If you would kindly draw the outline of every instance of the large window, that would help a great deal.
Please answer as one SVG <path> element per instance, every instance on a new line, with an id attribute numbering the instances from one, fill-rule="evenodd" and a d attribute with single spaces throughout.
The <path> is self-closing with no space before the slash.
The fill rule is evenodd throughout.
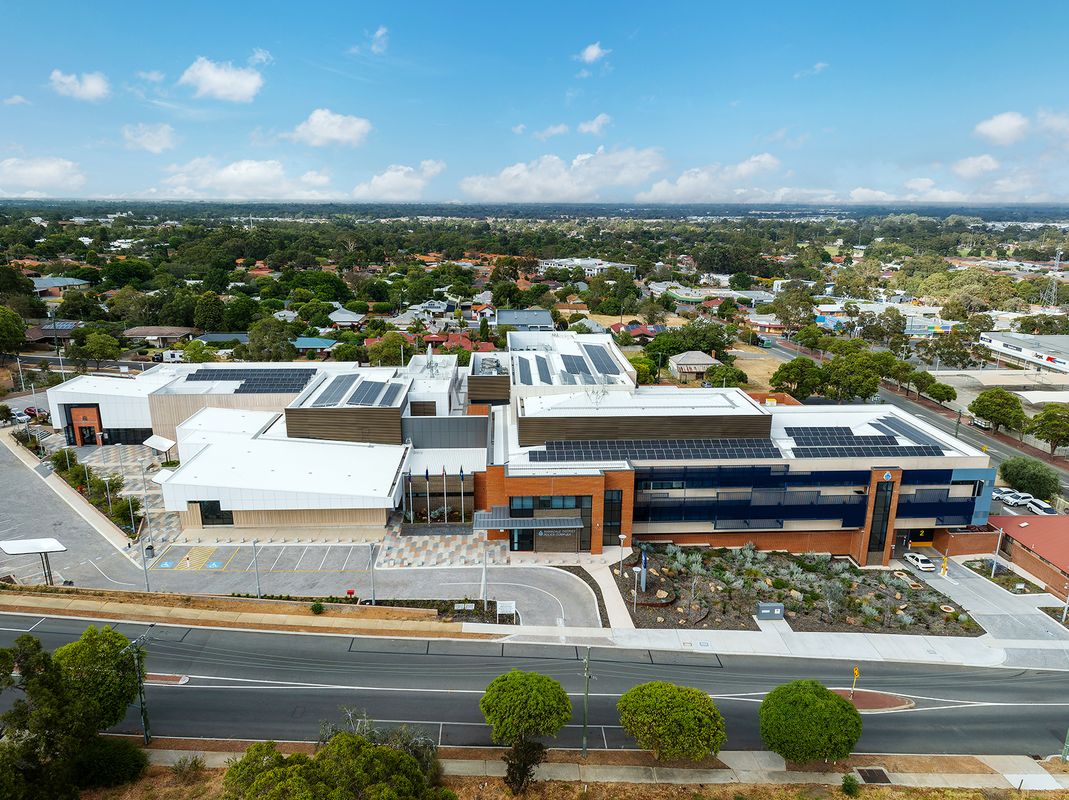
<path id="1" fill-rule="evenodd" d="M 604 498 L 603 545 L 619 545 L 619 536 L 621 532 L 621 526 L 623 495 L 623 490 L 605 490 Z"/>
<path id="2" fill-rule="evenodd" d="M 199 501 L 202 526 L 209 526 L 230 525 L 234 525 L 233 511 L 221 509 L 219 501 Z"/>
<path id="3" fill-rule="evenodd" d="M 589 551 L 591 544 L 591 522 L 592 496 L 514 496 L 509 499 L 510 515 L 514 518 L 525 518 L 563 516 L 579 516 L 583 522 L 583 528 L 580 535 L 580 551 Z M 578 515 L 572 511 L 578 509 Z"/>
<path id="4" fill-rule="evenodd" d="M 879 563 L 885 546 L 894 485 L 893 481 L 881 481 L 876 484 L 874 505 L 868 545 L 869 563 Z"/>

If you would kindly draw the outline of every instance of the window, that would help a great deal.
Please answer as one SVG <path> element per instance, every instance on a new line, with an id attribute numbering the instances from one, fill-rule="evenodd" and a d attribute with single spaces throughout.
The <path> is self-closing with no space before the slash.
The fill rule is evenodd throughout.
<path id="1" fill-rule="evenodd" d="M 604 498 L 603 545 L 618 545 L 621 531 L 621 525 L 623 494 L 623 490 L 605 490 Z"/>
<path id="2" fill-rule="evenodd" d="M 199 501 L 202 526 L 234 525 L 233 511 L 221 509 L 219 501 Z"/>

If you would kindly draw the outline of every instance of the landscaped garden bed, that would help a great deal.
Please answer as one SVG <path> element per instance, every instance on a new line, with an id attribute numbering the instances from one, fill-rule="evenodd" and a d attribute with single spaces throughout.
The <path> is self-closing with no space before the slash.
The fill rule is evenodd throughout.
<path id="1" fill-rule="evenodd" d="M 992 560 L 989 558 L 964 562 L 964 566 L 976 573 L 992 581 L 1013 594 L 1033 594 L 1044 593 L 1044 589 L 1036 585 L 1004 565 L 1000 563 L 996 566 L 995 575 L 992 580 L 991 574 Z M 1023 589 L 1017 589 L 1020 585 Z"/>
<path id="2" fill-rule="evenodd" d="M 857 568 L 851 561 L 824 554 L 794 554 L 758 551 L 751 543 L 739 548 L 681 548 L 674 545 L 644 545 L 648 557 L 646 591 L 634 596 L 635 576 L 632 568 L 642 560 L 639 552 L 624 561 L 622 574 L 618 563 L 611 570 L 637 627 L 690 629 L 757 630 L 755 618 L 757 602 L 783 602 L 786 620 L 795 631 L 870 632 L 970 636 L 982 635 L 983 629 L 959 606 L 909 573 Z"/>
<path id="3" fill-rule="evenodd" d="M 484 604 L 481 600 L 464 599 L 460 600 L 418 599 L 378 599 L 377 606 L 404 608 L 433 609 L 438 611 L 438 620 L 442 622 L 474 622 L 485 623 L 518 624 L 517 615 L 509 614 L 496 615 L 496 601 L 490 600 Z M 371 601 L 366 598 L 360 601 L 360 605 L 369 605 Z"/>

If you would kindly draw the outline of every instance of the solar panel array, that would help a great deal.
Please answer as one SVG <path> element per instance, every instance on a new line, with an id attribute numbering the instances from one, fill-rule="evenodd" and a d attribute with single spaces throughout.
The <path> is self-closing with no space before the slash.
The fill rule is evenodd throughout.
<path id="1" fill-rule="evenodd" d="M 898 418 L 889 416 L 880 419 L 878 424 L 885 429 L 889 429 L 894 432 L 918 444 L 932 446 L 942 449 L 942 446 L 938 440 L 919 430 L 913 426 Z"/>
<path id="2" fill-rule="evenodd" d="M 314 369 L 253 368 L 201 368 L 185 376 L 187 381 L 237 381 L 241 382 L 235 393 L 262 394 L 267 393 L 299 393 L 318 371 Z"/>
<path id="3" fill-rule="evenodd" d="M 351 397 L 347 400 L 347 405 L 375 405 L 374 400 L 378 397 L 386 382 L 365 380 L 358 387 Z"/>
<path id="4" fill-rule="evenodd" d="M 590 371 L 584 359 L 579 356 L 562 354 L 561 357 L 567 372 L 574 375 L 583 374 L 589 374 Z"/>
<path id="5" fill-rule="evenodd" d="M 875 457 L 942 456 L 942 448 L 930 445 L 897 445 L 895 446 L 838 446 L 816 447 L 794 447 L 793 452 L 796 457 L 803 458 Z"/>
<path id="6" fill-rule="evenodd" d="M 547 441 L 545 451 L 531 451 L 530 460 L 537 462 L 555 462 L 623 460 L 751 459 L 781 458 L 782 454 L 769 439 L 674 439 L 670 440 L 603 440 Z"/>
<path id="7" fill-rule="evenodd" d="M 548 362 L 545 357 L 536 354 L 535 359 L 540 381 L 544 384 L 551 384 L 552 380 Z"/>
<path id="8" fill-rule="evenodd" d="M 312 407 L 329 407 L 337 405 L 345 394 L 354 384 L 358 380 L 359 376 L 354 374 L 336 376 L 313 403 Z"/>
<path id="9" fill-rule="evenodd" d="M 524 358 L 518 358 L 518 363 L 520 382 L 525 385 L 532 385 L 532 376 L 529 362 Z"/>
<path id="10" fill-rule="evenodd" d="M 796 446 L 894 446 L 898 444 L 896 437 L 891 435 L 853 435 L 843 436 L 820 434 L 810 436 L 798 434 L 793 437 Z"/>
<path id="11" fill-rule="evenodd" d="M 616 375 L 620 374 L 620 369 L 605 348 L 599 346 L 583 345 L 583 349 L 591 360 L 597 370 L 603 374 L 610 375 Z"/>
<path id="12" fill-rule="evenodd" d="M 393 383 L 388 386 L 385 392 L 379 400 L 377 405 L 382 406 L 391 406 L 403 387 L 402 384 Z"/>

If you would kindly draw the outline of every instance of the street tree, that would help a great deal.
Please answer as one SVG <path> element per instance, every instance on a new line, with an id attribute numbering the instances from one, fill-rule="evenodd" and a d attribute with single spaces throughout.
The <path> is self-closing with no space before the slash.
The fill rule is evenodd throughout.
<path id="1" fill-rule="evenodd" d="M 620 698 L 617 705 L 623 729 L 636 740 L 641 748 L 651 750 L 656 759 L 668 761 L 686 760 L 701 761 L 711 755 L 716 755 L 726 740 L 726 733 L 724 719 L 710 696 L 701 690 L 661 681 L 653 681 L 633 687 Z"/>
<path id="2" fill-rule="evenodd" d="M 6 358 L 7 354 L 18 354 L 25 342 L 25 331 L 26 327 L 22 317 L 10 308 L 0 305 L 0 359 Z"/>
<path id="3" fill-rule="evenodd" d="M 773 312 L 788 331 L 794 332 L 813 322 L 815 304 L 812 297 L 804 287 L 791 287 L 783 290 L 772 302 Z"/>
<path id="4" fill-rule="evenodd" d="M 284 323 L 273 317 L 267 317 L 254 323 L 250 328 L 247 343 L 236 348 L 240 357 L 250 361 L 272 361 L 277 362 L 292 361 L 296 356 L 296 350 L 290 340 L 289 331 Z"/>
<path id="5" fill-rule="evenodd" d="M 856 398 L 866 399 L 876 394 L 880 381 L 880 374 L 869 353 L 856 353 L 848 355 L 837 356 L 822 367 L 823 379 L 823 393 L 825 397 L 841 402 L 848 402 Z"/>
<path id="6" fill-rule="evenodd" d="M 391 331 L 386 333 L 376 342 L 367 346 L 368 361 L 372 365 L 397 366 L 407 364 L 407 359 L 414 353 L 416 348 L 406 340 L 402 334 L 396 331 Z"/>
<path id="7" fill-rule="evenodd" d="M 1069 404 L 1049 403 L 1037 414 L 1030 421 L 1025 428 L 1026 432 L 1047 443 L 1052 455 L 1058 447 L 1069 445 Z"/>
<path id="8" fill-rule="evenodd" d="M 716 387 L 736 387 L 748 385 L 749 379 L 745 372 L 735 367 L 721 364 L 711 366 L 704 372 L 704 380 Z"/>
<path id="9" fill-rule="evenodd" d="M 999 468 L 999 476 L 1015 490 L 1028 493 L 1045 501 L 1049 501 L 1059 494 L 1061 490 L 1059 474 L 1051 467 L 1036 459 L 1025 456 L 1014 456 L 1002 462 Z"/>
<path id="10" fill-rule="evenodd" d="M 183 360 L 188 363 L 202 363 L 213 362 L 217 360 L 216 352 L 210 348 L 201 340 L 195 339 L 185 344 L 182 348 Z"/>
<path id="11" fill-rule="evenodd" d="M 801 764 L 819 760 L 836 760 L 848 757 L 862 732 L 862 721 L 859 713 L 849 701 L 829 690 L 817 681 L 799 680 L 777 687 L 766 696 L 759 709 L 759 724 L 761 737 L 766 746 L 789 762 Z"/>
<path id="12" fill-rule="evenodd" d="M 975 416 L 986 420 L 992 423 L 996 432 L 1001 427 L 1015 429 L 1023 427 L 1027 420 L 1021 401 L 1017 396 L 999 386 L 981 392 L 968 406 L 968 410 Z"/>
<path id="13" fill-rule="evenodd" d="M 819 347 L 822 341 L 827 335 L 827 330 L 814 323 L 806 325 L 799 330 L 795 337 L 795 341 L 799 344 L 811 350 L 823 349 Z"/>
<path id="14" fill-rule="evenodd" d="M 572 708 L 569 697 L 559 682 L 545 675 L 514 669 L 497 677 L 488 685 L 480 702 L 480 709 L 490 727 L 493 741 L 511 746 L 511 752 L 505 757 L 507 768 L 506 783 L 514 794 L 520 794 L 529 786 L 536 766 L 545 759 L 545 747 L 535 738 L 553 736 L 571 719 Z"/>
<path id="15" fill-rule="evenodd" d="M 82 354 L 87 358 L 95 362 L 95 366 L 99 368 L 102 361 L 118 359 L 122 351 L 120 343 L 114 336 L 101 332 L 93 332 L 86 337 L 85 342 L 81 347 Z"/>
<path id="16" fill-rule="evenodd" d="M 957 397 L 956 389 L 946 384 L 940 382 L 936 382 L 929 387 L 926 393 L 931 399 L 942 405 L 947 402 L 954 401 Z"/>
<path id="17" fill-rule="evenodd" d="M 933 385 L 937 382 L 936 378 L 928 372 L 923 370 L 911 371 L 907 384 L 907 396 L 908 394 L 908 387 L 911 383 L 917 390 L 918 396 L 924 393 Z"/>
<path id="18" fill-rule="evenodd" d="M 127 637 L 107 626 L 99 629 L 91 625 L 83 633 L 79 639 L 57 649 L 52 657 L 62 670 L 72 706 L 70 710 L 73 716 L 86 731 L 91 732 L 111 727 L 121 721 L 129 704 L 136 699 L 139 673 L 144 676 L 143 658 L 133 652 L 119 655 L 131 643 Z"/>
<path id="19" fill-rule="evenodd" d="M 821 390 L 823 379 L 823 373 L 820 367 L 809 358 L 799 356 L 779 366 L 771 377 L 770 386 L 775 391 L 789 394 L 799 401 L 803 401 Z"/>
<path id="20" fill-rule="evenodd" d="M 194 311 L 193 322 L 195 327 L 208 332 L 222 331 L 224 326 L 225 305 L 218 295 L 213 292 L 205 292 L 197 299 Z"/>

